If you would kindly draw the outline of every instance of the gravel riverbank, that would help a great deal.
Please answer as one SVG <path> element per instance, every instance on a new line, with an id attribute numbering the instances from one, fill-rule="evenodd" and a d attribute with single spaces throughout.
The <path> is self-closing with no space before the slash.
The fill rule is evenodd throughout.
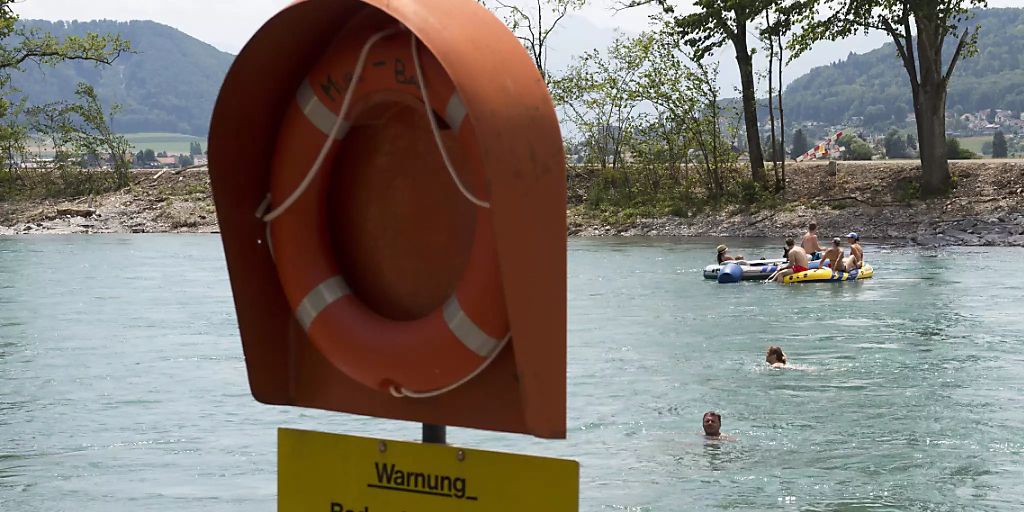
<path id="1" fill-rule="evenodd" d="M 782 237 L 799 235 L 808 222 L 816 221 L 824 238 L 856 230 L 863 238 L 929 245 L 989 245 L 1024 246 L 1024 160 L 976 160 L 951 162 L 951 170 L 956 180 L 956 190 L 948 197 L 926 201 L 905 199 L 921 169 L 917 161 L 840 162 L 834 175 L 824 161 L 787 165 L 787 187 L 783 206 L 769 209 L 731 208 L 689 217 L 639 218 L 613 225 L 604 223 L 577 204 L 568 210 L 569 236 L 751 236 Z M 63 201 L 54 200 L 0 203 L 0 235 L 43 233 L 216 233 L 218 228 L 206 169 L 192 169 L 180 172 L 134 171 L 131 187 L 114 193 Z"/>

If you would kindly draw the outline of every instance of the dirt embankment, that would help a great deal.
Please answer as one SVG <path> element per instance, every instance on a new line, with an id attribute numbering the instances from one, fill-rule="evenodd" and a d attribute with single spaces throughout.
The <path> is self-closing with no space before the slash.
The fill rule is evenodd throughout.
<path id="1" fill-rule="evenodd" d="M 819 230 L 826 238 L 854 230 L 867 239 L 911 242 L 926 245 L 1005 245 L 1024 246 L 1024 161 L 1000 160 L 951 162 L 957 188 L 950 196 L 927 201 L 910 200 L 920 171 L 919 163 L 910 161 L 840 162 L 834 176 L 824 161 L 787 165 L 788 185 L 783 206 L 769 209 L 731 208 L 687 218 L 672 217 L 642 218 L 619 225 L 605 225 L 578 207 L 569 210 L 569 235 L 584 236 L 618 235 L 687 236 L 795 236 L 811 221 L 819 222 Z M 131 187 L 118 192 L 64 201 L 56 200 L 0 203 L 0 235 L 34 233 L 89 233 L 218 232 L 218 227 L 206 169 L 194 169 L 181 172 L 133 171 Z"/>
<path id="2" fill-rule="evenodd" d="M 975 160 L 950 162 L 957 188 L 947 197 L 925 201 L 909 199 L 916 189 L 921 164 L 914 161 L 840 162 L 834 175 L 825 162 L 810 162 L 787 165 L 787 186 L 783 207 L 759 210 L 735 207 L 687 218 L 670 217 L 637 219 L 632 222 L 614 226 L 600 223 L 578 207 L 569 211 L 569 233 L 578 236 L 620 235 L 705 236 L 796 236 L 812 221 L 816 221 L 822 234 L 829 237 L 855 231 L 865 238 L 907 242 L 925 245 L 1001 245 L 1024 246 L 1024 160 Z"/>
<path id="3" fill-rule="evenodd" d="M 66 234 L 75 233 L 143 233 L 166 232 L 210 233 L 219 231 L 211 194 L 208 175 L 205 169 L 190 169 L 180 172 L 136 171 L 132 173 L 132 186 L 117 192 L 69 200 L 47 200 L 0 202 L 0 235 L 38 233 Z"/>

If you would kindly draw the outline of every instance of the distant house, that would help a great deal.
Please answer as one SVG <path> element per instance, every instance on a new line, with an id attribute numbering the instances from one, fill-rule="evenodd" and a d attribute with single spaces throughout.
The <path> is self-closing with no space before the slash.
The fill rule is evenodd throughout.
<path id="1" fill-rule="evenodd" d="M 193 159 L 194 161 L 194 165 L 207 165 L 208 163 L 208 157 L 204 155 L 194 155 Z"/>
<path id="2" fill-rule="evenodd" d="M 156 157 L 157 163 L 161 166 L 177 166 L 177 156 L 168 156 L 166 157 Z"/>

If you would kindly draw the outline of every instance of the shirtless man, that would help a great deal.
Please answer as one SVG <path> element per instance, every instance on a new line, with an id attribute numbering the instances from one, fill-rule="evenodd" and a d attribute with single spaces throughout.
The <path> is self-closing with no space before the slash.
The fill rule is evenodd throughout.
<path id="1" fill-rule="evenodd" d="M 713 438 L 718 438 L 722 436 L 721 429 L 721 415 L 713 411 L 704 413 L 702 422 L 703 424 L 703 429 L 706 437 Z"/>
<path id="2" fill-rule="evenodd" d="M 808 230 L 803 236 L 801 242 L 801 246 L 808 255 L 813 259 L 816 254 L 824 250 L 824 249 L 820 247 L 816 233 L 817 225 L 815 222 L 811 222 L 808 226 Z"/>
<path id="3" fill-rule="evenodd" d="M 859 234 L 852 232 L 847 235 L 850 246 L 850 255 L 843 260 L 843 270 L 849 272 L 853 270 L 862 268 L 863 264 L 863 250 L 859 243 Z"/>
<path id="4" fill-rule="evenodd" d="M 832 239 L 832 245 L 821 257 L 821 268 L 831 267 L 834 270 L 840 270 L 842 265 L 843 251 L 841 247 L 841 239 L 837 237 Z M 828 263 L 826 266 L 826 259 Z"/>
<path id="5" fill-rule="evenodd" d="M 796 273 L 808 271 L 809 257 L 805 250 L 800 246 L 795 246 L 789 250 L 787 258 L 789 262 L 782 265 L 779 270 L 767 280 L 772 281 L 782 282 L 784 277 Z M 794 245 L 792 238 L 786 240 L 787 246 Z"/>

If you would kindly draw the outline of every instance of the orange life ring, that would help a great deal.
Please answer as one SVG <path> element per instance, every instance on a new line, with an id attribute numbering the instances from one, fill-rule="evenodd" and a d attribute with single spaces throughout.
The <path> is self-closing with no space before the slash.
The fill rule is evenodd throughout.
<path id="1" fill-rule="evenodd" d="M 477 207 L 473 241 L 466 269 L 450 298 L 423 318 L 407 321 L 391 320 L 370 309 L 349 289 L 334 256 L 329 223 L 326 217 L 328 172 L 320 172 L 296 201 L 270 222 L 270 245 L 283 290 L 294 313 L 314 345 L 336 367 L 355 380 L 373 389 L 429 393 L 460 383 L 473 375 L 497 353 L 510 333 L 500 277 L 490 210 Z M 352 95 L 345 123 L 360 112 L 387 107 L 388 102 L 415 103 L 424 108 L 411 54 L 410 33 L 391 21 L 348 28 L 337 37 L 318 64 L 307 75 L 282 120 L 271 168 L 271 199 L 278 203 L 293 193 L 307 175 L 334 126 L 364 43 L 388 28 L 395 29 L 372 44 Z M 428 97 L 436 115 L 457 135 L 457 144 L 467 151 L 478 151 L 474 127 L 448 74 L 420 42 L 418 46 Z M 329 169 L 337 151 L 337 140 L 326 154 L 322 168 Z M 483 176 L 482 165 L 460 169 Z M 347 124 L 336 139 L 343 138 Z"/>

